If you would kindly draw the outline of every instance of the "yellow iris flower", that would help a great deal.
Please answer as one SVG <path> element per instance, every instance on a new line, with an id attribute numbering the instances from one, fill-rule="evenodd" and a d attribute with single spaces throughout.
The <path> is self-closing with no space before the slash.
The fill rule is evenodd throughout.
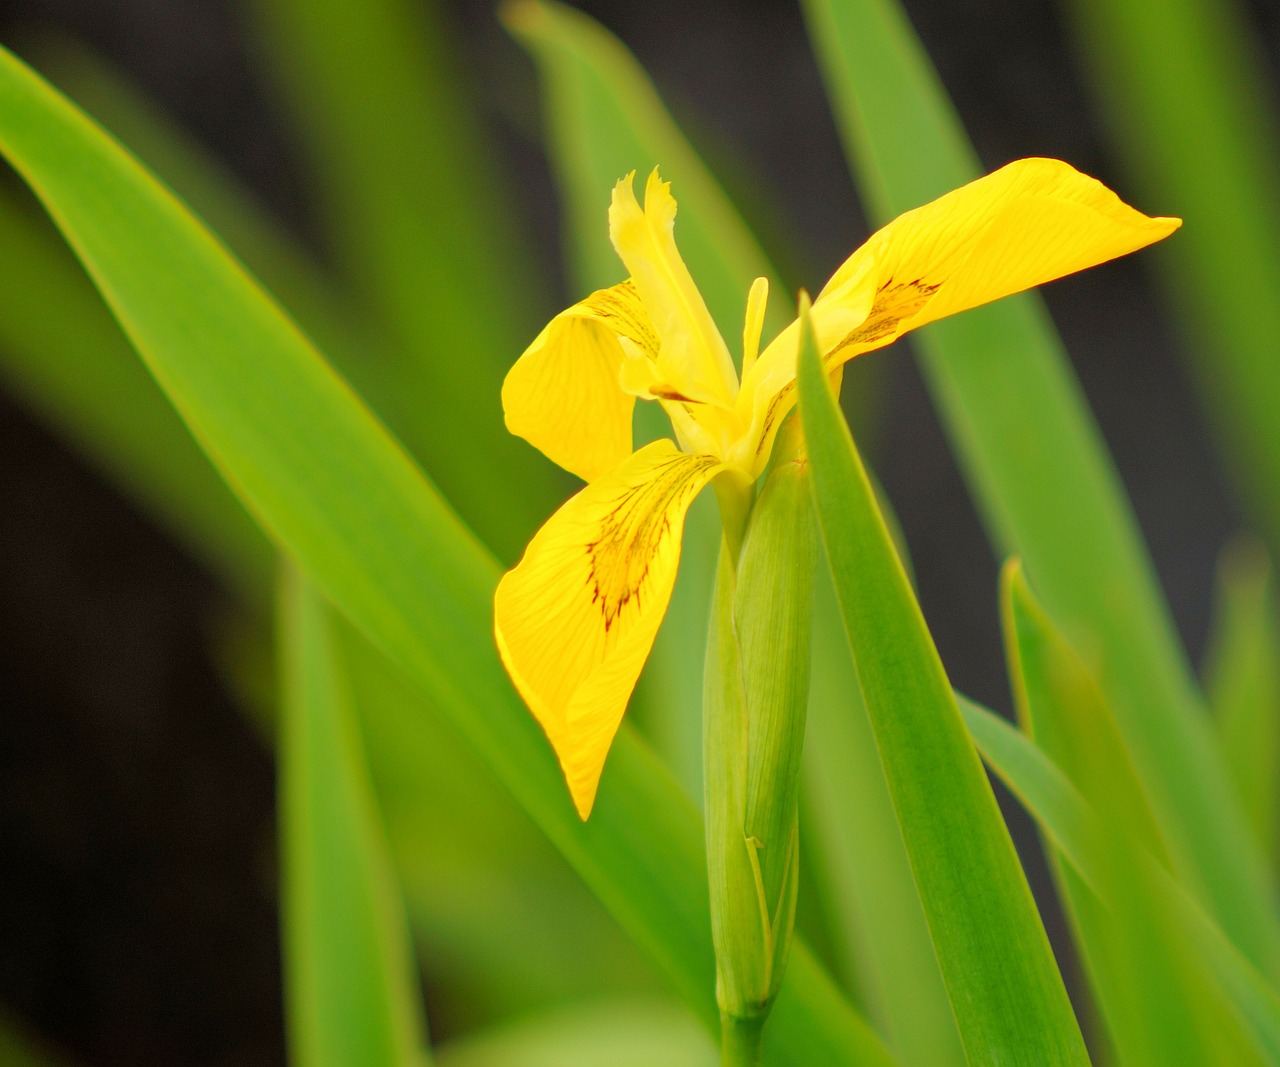
<path id="1" fill-rule="evenodd" d="M 799 325 L 794 322 L 760 352 L 768 285 L 762 277 L 751 286 L 746 308 L 740 381 L 733 359 L 674 243 L 676 202 L 655 169 L 646 183 L 643 209 L 634 195 L 632 174 L 615 185 L 609 212 L 609 236 L 630 277 L 591 295 L 553 318 L 511 369 L 501 392 L 507 427 L 588 483 L 537 532 L 518 565 L 503 577 L 495 596 L 495 635 L 505 667 L 557 753 L 578 813 L 585 820 L 592 807 L 607 753 L 667 607 L 676 576 L 685 514 L 696 494 L 718 476 L 741 494 L 763 472 L 781 421 L 794 404 Z M 818 344 L 829 370 L 930 322 L 1137 250 L 1170 234 L 1181 221 L 1143 216 L 1100 183 L 1059 160 L 1022 159 L 893 220 L 840 265 L 811 306 Z M 633 452 L 631 419 L 636 398 L 659 402 L 671 421 L 676 441 L 661 439 Z"/>

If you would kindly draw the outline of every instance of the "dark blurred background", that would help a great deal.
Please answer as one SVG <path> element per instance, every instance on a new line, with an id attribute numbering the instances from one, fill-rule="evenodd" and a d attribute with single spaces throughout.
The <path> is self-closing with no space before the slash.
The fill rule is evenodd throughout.
<path id="1" fill-rule="evenodd" d="M 270 755 L 222 685 L 206 636 L 224 598 L 213 578 L 14 401 L 0 394 L 0 1006 L 79 1062 L 268 1065 L 284 1059 L 273 859 L 273 771 Z M 731 160 L 729 184 L 758 204 L 792 282 L 813 289 L 866 234 L 797 8 L 787 1 L 660 0 L 650 4 L 581 3 L 632 46 L 684 126 L 715 163 Z M 1132 498 L 1184 638 L 1198 663 L 1205 644 L 1216 556 L 1241 525 L 1141 255 L 1050 286 L 1045 294 Z M 214 153 L 320 256 L 301 154 L 244 26 L 246 0 L 0 0 L 0 41 L 33 59 L 44 34 L 71 36 L 100 53 Z M 1077 76 L 1058 13 L 1048 0 L 907 0 L 906 5 L 989 168 L 1028 154 L 1054 155 L 1126 191 Z M 877 356 L 888 376 L 868 447 L 907 532 L 927 616 L 956 687 L 1000 709 L 1008 708 L 995 609 L 996 567 L 912 363 L 900 348 Z M 496 24 L 489 0 L 454 0 L 447 5 L 532 237 L 558 277 L 556 197 L 535 139 L 538 112 L 531 64 Z M 1280 4 L 1249 8 L 1274 76 L 1280 48 Z M 1179 214 L 1178 203 L 1139 204 L 1151 214 Z M 431 1019 L 436 1035 L 447 1036 L 448 1019 Z"/>

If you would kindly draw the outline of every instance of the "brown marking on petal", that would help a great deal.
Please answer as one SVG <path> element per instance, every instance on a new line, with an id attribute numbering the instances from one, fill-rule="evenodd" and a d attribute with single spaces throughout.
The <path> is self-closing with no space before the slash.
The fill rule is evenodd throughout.
<path id="1" fill-rule="evenodd" d="M 895 283 L 891 277 L 880 286 L 867 317 L 862 324 L 853 330 L 826 355 L 828 360 L 846 347 L 871 343 L 891 336 L 903 320 L 911 317 L 921 311 L 932 298 L 941 283 L 927 284 L 918 278 L 907 282 Z"/>
<path id="2" fill-rule="evenodd" d="M 755 455 L 760 456 L 770 439 L 771 431 L 785 401 L 789 399 L 796 387 L 793 380 L 782 387 L 771 399 L 763 420 Z"/>
<path id="3" fill-rule="evenodd" d="M 719 463 L 714 457 L 681 455 L 672 457 L 656 468 L 644 483 L 629 488 L 619 495 L 601 526 L 599 537 L 586 545 L 590 565 L 589 584 L 592 588 L 592 602 L 599 605 L 607 633 L 624 608 L 634 600 L 638 609 L 653 556 L 671 529 L 669 516 L 671 506 L 702 487 L 695 475 L 705 472 Z"/>
<path id="4" fill-rule="evenodd" d="M 686 396 L 670 386 L 663 384 L 656 384 L 649 387 L 648 392 L 654 398 L 679 402 L 686 405 L 700 402 Z"/>
<path id="5" fill-rule="evenodd" d="M 630 278 L 611 287 L 593 292 L 581 302 L 581 306 L 588 310 L 617 334 L 630 340 L 638 346 L 651 358 L 656 358 L 659 348 L 659 340 L 652 322 Z"/>
<path id="6" fill-rule="evenodd" d="M 891 337 L 901 321 L 919 312 L 927 304 L 940 284 L 926 284 L 920 279 L 895 284 L 891 277 L 880 286 L 866 319 L 823 356 L 824 369 L 830 372 L 841 362 L 840 352 L 851 345 L 860 345 Z M 769 441 L 773 426 L 796 388 L 793 380 L 783 386 L 771 399 L 763 419 L 756 451 L 757 456 L 761 454 Z"/>

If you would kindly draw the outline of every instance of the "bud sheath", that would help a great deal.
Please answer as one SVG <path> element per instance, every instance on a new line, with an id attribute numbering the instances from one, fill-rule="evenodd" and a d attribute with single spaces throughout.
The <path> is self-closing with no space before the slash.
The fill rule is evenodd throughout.
<path id="1" fill-rule="evenodd" d="M 735 563 L 730 547 L 722 546 L 707 654 L 704 696 L 704 745 L 708 859 L 713 933 L 717 956 L 718 996 L 725 1027 L 725 1063 L 741 1064 L 755 1062 L 740 1049 L 758 1034 L 778 990 L 792 939 L 798 871 L 798 783 L 809 683 L 813 575 L 817 548 L 809 494 L 807 461 L 795 440 L 785 456 L 779 456 L 752 510 L 741 552 Z"/>

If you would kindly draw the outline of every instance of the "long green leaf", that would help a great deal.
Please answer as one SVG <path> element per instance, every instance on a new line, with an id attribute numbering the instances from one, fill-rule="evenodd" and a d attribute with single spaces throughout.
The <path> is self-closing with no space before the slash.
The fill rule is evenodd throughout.
<path id="1" fill-rule="evenodd" d="M 304 1067 L 346 1067 L 357 1064 L 408 1066 L 425 1062 L 425 1032 L 404 909 L 392 870 L 347 683 L 324 602 L 296 572 L 288 570 L 281 579 L 279 621 L 283 666 L 283 722 L 279 752 L 282 870 L 281 890 L 287 1014 L 292 1061 Z"/>
<path id="2" fill-rule="evenodd" d="M 806 789 L 803 808 L 815 833 L 802 833 L 803 846 L 822 883 L 821 896 L 832 913 L 829 920 L 839 932 L 833 944 L 842 979 L 860 992 L 862 1005 L 906 1065 L 930 1067 L 965 1064 L 965 1058 L 880 761 L 829 575 L 820 567 L 815 604 L 814 663 L 805 754 Z"/>
<path id="3" fill-rule="evenodd" d="M 819 359 L 806 301 L 802 301 L 803 333 L 798 377 L 801 409 L 813 472 L 813 491 L 825 548 L 868 716 L 958 1026 L 970 1062 L 1088 1064 L 1088 1056 L 1025 877 L 884 520 Z"/>
<path id="4" fill-rule="evenodd" d="M 457 1026 L 481 1025 L 518 1011 L 571 1001 L 605 988 L 621 993 L 654 991 L 656 978 L 644 958 L 483 765 L 421 696 L 366 642 L 344 630 L 343 657 L 360 713 L 375 782 L 414 928 L 428 964 L 426 977 L 443 1009 Z M 0 353 L 14 361 L 15 373 L 50 376 L 65 389 L 41 391 L 41 413 L 100 461 L 119 435 L 126 451 L 108 472 L 138 482 L 140 502 L 181 531 L 191 524 L 190 543 L 254 606 L 267 596 L 274 550 L 225 487 L 133 352 L 59 235 L 25 199 L 10 222 L 0 199 L 0 240 L 13 254 L 12 270 L 0 281 L 0 304 L 15 310 L 0 317 L 0 329 L 15 347 L 0 342 Z M 68 42 L 42 39 L 38 52 L 69 81 L 73 97 L 101 116 L 226 239 L 377 407 L 392 387 L 386 364 L 353 334 L 345 309 L 290 240 L 223 168 L 130 89 L 101 59 Z M 269 739 L 276 689 L 262 620 L 234 612 L 217 631 L 219 655 L 247 713 L 258 717 Z M 249 575 L 232 566 L 237 556 L 228 536 L 240 531 L 257 547 L 262 563 Z M 175 473 L 162 481 L 149 472 L 152 463 Z M 58 306 L 57 321 L 39 311 Z"/>
<path id="5" fill-rule="evenodd" d="M 1273 105 L 1275 89 L 1242 3 L 1229 0 L 1072 0 L 1063 4 L 1080 35 L 1082 65 L 1092 78 L 1097 107 L 1112 124 L 1116 150 L 1139 187 L 1157 203 L 1172 205 L 1190 221 L 1184 234 L 1155 256 L 1171 286 L 1170 310 L 1188 330 L 1187 354 L 1232 465 L 1232 472 L 1276 551 L 1280 546 L 1280 378 L 1275 372 L 1273 348 L 1280 329 L 1280 215 L 1280 131 Z"/>
<path id="6" fill-rule="evenodd" d="M 1257 840 L 1273 870 L 1280 859 L 1280 629 L 1276 617 L 1275 589 L 1270 563 L 1260 546 L 1240 542 L 1229 547 L 1220 564 L 1217 608 L 1206 675 L 1206 685 L 1219 736 L 1233 779 L 1240 791 Z"/>
<path id="7" fill-rule="evenodd" d="M 72 256 L 31 204 L 6 187 L 0 194 L 0 308 L 0 377 L 6 387 L 94 465 L 107 471 L 127 493 L 247 598 L 265 609 L 274 566 L 274 550 L 205 460 L 180 420 L 137 359 Z"/>
<path id="8" fill-rule="evenodd" d="M 191 215 L 97 127 L 9 53 L 0 50 L 0 148 L 50 211 L 152 372 L 229 483 L 320 590 L 382 648 L 452 721 L 635 939 L 651 954 L 708 1026 L 717 1024 L 700 824 L 694 808 L 647 749 L 626 729 L 615 745 L 597 809 L 588 825 L 577 820 L 546 741 L 504 677 L 491 637 L 491 599 L 498 572 L 496 563 L 468 533 L 412 462 L 286 318 Z M 772 1063 L 889 1063 L 892 1059 L 799 945 L 773 1019 Z"/>
<path id="9" fill-rule="evenodd" d="M 1087 669 L 1035 599 L 1016 561 L 1004 571 L 1001 601 L 1010 672 L 1023 728 L 1078 787 L 1089 807 L 1105 816 L 1090 843 L 1098 893 L 1106 907 L 1069 871 L 1059 866 L 1059 881 L 1100 1006 L 1122 1063 L 1248 1063 L 1256 1060 L 1202 958 L 1189 946 L 1148 856 L 1167 864 L 1166 846 L 1106 702 Z"/>
<path id="10" fill-rule="evenodd" d="M 516 1012 L 540 1010 L 595 997 L 605 988 L 615 995 L 654 995 L 662 989 L 662 979 L 478 756 L 434 708 L 430 699 L 347 624 L 340 628 L 342 658 L 347 667 L 379 801 L 416 934 L 422 947 L 424 976 L 441 1013 L 457 1031 L 489 1025 Z"/>
<path id="11" fill-rule="evenodd" d="M 1197 692 L 1127 501 L 1056 335 L 1038 298 L 1022 295 L 934 324 L 915 336 L 925 374 L 993 541 L 1003 555 L 1020 555 L 1054 617 L 1061 620 L 1077 645 L 1099 649 L 1102 659 L 1099 676 L 1179 861 L 1241 949 L 1271 975 L 1280 975 L 1280 934 L 1268 879 L 1213 740 Z M 894 0 L 805 0 L 805 9 L 856 178 L 872 215 L 880 222 L 977 177 L 977 159 L 912 29 Z"/>
<path id="12" fill-rule="evenodd" d="M 438 1051 L 439 1067 L 601 1067 L 713 1067 L 718 1061 L 715 1046 L 687 1013 L 662 1003 L 618 1001 L 595 1004 L 536 1016 L 455 1041 Z"/>
<path id="13" fill-rule="evenodd" d="M 983 707 L 959 696 L 959 704 L 967 726 L 986 762 L 1034 817 L 1044 833 L 1083 882 L 1096 892 L 1107 877 L 1098 864 L 1095 845 L 1100 833 L 1098 817 L 1059 768 L 1036 745 L 1008 723 Z M 1270 1063 L 1280 1059 L 1280 996 L 1219 930 L 1198 902 L 1177 885 L 1149 853 L 1144 859 L 1155 872 L 1168 907 L 1179 915 L 1185 936 L 1192 937 L 1216 971 L 1220 983 Z M 1179 1052 L 1177 1063 L 1186 1058 Z"/>
<path id="14" fill-rule="evenodd" d="M 452 42 L 444 3 L 397 0 L 254 0 L 252 7 L 264 47 L 285 87 L 315 171 L 322 215 L 349 286 L 384 333 L 384 350 L 399 388 L 385 397 L 390 422 L 461 514 L 503 560 L 514 560 L 537 525 L 562 497 L 564 481 L 554 467 L 505 431 L 498 399 L 502 376 L 540 328 L 542 277 L 517 235 L 519 229 L 492 153 L 484 142 L 481 116 L 465 87 L 478 92 L 479 79 L 467 79 Z"/>

